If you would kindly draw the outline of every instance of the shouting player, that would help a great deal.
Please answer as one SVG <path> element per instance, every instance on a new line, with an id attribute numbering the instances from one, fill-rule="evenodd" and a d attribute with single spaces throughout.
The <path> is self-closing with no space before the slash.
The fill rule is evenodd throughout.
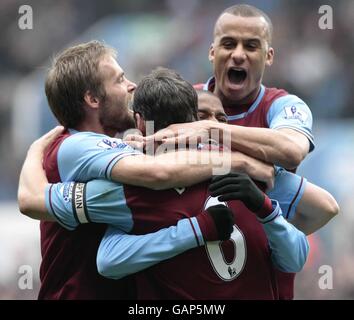
<path id="1" fill-rule="evenodd" d="M 303 248 L 296 239 L 300 234 L 281 217 L 277 217 L 277 209 L 267 217 L 270 212 L 266 207 L 264 194 L 244 175 L 235 174 L 222 178 L 216 178 L 211 188 L 214 195 L 223 194 L 224 200 L 240 200 L 259 216 L 264 215 L 262 221 L 267 223 L 264 227 L 268 241 L 261 226 L 250 212 L 238 202 L 228 204 L 234 209 L 236 224 L 232 236 L 233 241 L 223 244 L 223 250 L 234 260 L 228 263 L 220 260 L 222 253 L 216 244 L 207 244 L 206 249 L 196 249 L 163 263 L 136 276 L 139 298 L 230 298 L 266 299 L 277 298 L 277 290 L 272 277 L 272 266 L 267 263 L 270 254 L 267 243 L 269 240 L 274 264 L 286 271 L 300 269 L 289 260 L 289 256 L 300 258 Z M 123 231 L 138 233 L 146 233 L 169 225 L 184 217 L 190 217 L 202 211 L 207 203 L 205 185 L 198 185 L 190 188 L 156 192 L 150 190 L 120 185 L 102 181 L 91 181 L 83 192 L 83 185 L 70 183 L 65 185 L 57 185 L 48 189 L 47 200 L 47 207 L 51 214 L 75 228 L 78 224 L 74 217 L 80 210 L 73 212 L 71 204 L 63 200 L 63 189 L 73 189 L 70 196 L 75 204 L 75 189 L 86 195 L 87 214 L 93 222 L 107 222 L 120 228 L 109 228 L 100 248 L 98 260 L 100 270 L 107 276 L 118 278 L 145 268 L 163 259 L 151 258 L 168 249 L 174 252 L 174 239 L 164 243 L 153 242 L 145 245 L 135 237 L 131 237 L 131 244 L 127 249 L 120 240 Z M 155 120 L 157 127 L 162 127 L 165 122 L 183 120 L 195 117 L 196 111 L 189 105 L 183 105 L 177 98 L 186 95 L 186 89 L 173 92 L 184 81 L 171 72 L 160 70 L 145 78 L 136 91 L 133 105 L 139 129 L 145 131 L 145 120 Z M 299 178 L 289 173 L 279 171 L 276 179 L 277 197 L 282 200 L 287 212 L 294 211 L 305 189 L 305 183 Z M 196 274 L 188 273 L 195 281 L 184 281 L 189 276 L 182 272 L 183 268 L 203 270 L 202 280 Z M 206 105 L 198 110 L 210 114 L 210 109 Z M 179 274 L 170 271 L 176 268 L 183 273 Z M 222 113 L 214 107 L 213 113 Z M 154 105 L 148 105 L 148 101 L 155 101 Z M 195 289 L 205 285 L 205 290 Z M 40 186 L 30 179 L 36 188 Z M 134 264 L 129 257 L 135 256 Z M 137 253 L 145 251 L 145 256 Z M 99 209 L 100 205 L 104 205 L 104 209 Z M 157 110 L 164 111 L 158 115 Z M 292 211 L 290 202 L 294 203 Z M 186 264 L 186 260 L 194 262 Z M 169 101 L 163 98 L 169 96 Z M 174 120 L 170 115 L 176 115 Z"/>
<path id="2" fill-rule="evenodd" d="M 314 144 L 312 132 L 312 114 L 306 103 L 296 96 L 288 93 L 285 90 L 265 87 L 262 83 L 265 68 L 272 65 L 274 57 L 274 50 L 271 45 L 273 27 L 270 18 L 262 11 L 252 6 L 241 4 L 230 7 L 223 11 L 216 21 L 214 29 L 214 38 L 209 51 L 209 59 L 213 65 L 214 76 L 203 85 L 196 86 L 200 89 L 208 90 L 216 94 L 222 102 L 225 111 L 228 117 L 228 124 L 209 121 L 194 122 L 186 125 L 177 124 L 169 127 L 148 138 L 147 142 L 163 140 L 167 143 L 176 144 L 180 140 L 196 140 L 201 137 L 206 140 L 212 131 L 227 132 L 231 133 L 231 142 L 233 150 L 238 150 L 256 158 L 288 169 L 295 170 L 310 151 L 314 150 Z M 278 273 L 281 285 L 281 297 L 285 299 L 293 298 L 294 280 L 294 275 Z M 337 211 L 333 205 L 335 215 Z"/>
<path id="3" fill-rule="evenodd" d="M 47 98 L 52 111 L 58 120 L 67 130 L 54 141 L 45 152 L 44 165 L 49 182 L 53 182 L 78 180 L 83 182 L 95 178 L 104 178 L 140 186 L 161 189 L 191 185 L 210 178 L 215 164 L 223 164 L 227 158 L 230 168 L 243 172 L 247 172 L 253 177 L 271 183 L 273 171 L 271 167 L 240 153 L 227 154 L 218 152 L 182 151 L 175 154 L 171 152 L 154 157 L 142 154 L 124 143 L 119 139 L 109 138 L 119 131 L 128 128 L 134 123 L 131 112 L 127 106 L 136 85 L 126 78 L 124 72 L 117 62 L 114 50 L 96 41 L 68 48 L 56 58 L 47 76 L 45 87 Z M 69 232 L 57 222 L 41 222 L 41 240 L 42 262 L 40 270 L 41 287 L 39 294 L 39 299 L 110 299 L 129 298 L 129 285 L 125 286 L 124 282 L 109 281 L 98 274 L 96 266 L 96 252 L 107 226 L 95 224 L 81 226 L 73 232 Z M 38 217 L 38 213 L 30 210 L 26 202 L 26 195 L 19 190 L 19 198 L 20 210 L 33 217 Z M 186 219 L 179 228 L 181 234 L 194 232 L 193 226 Z M 167 237 L 172 230 L 165 230 Z M 202 163 L 200 159 L 210 159 Z M 181 245 L 181 250 L 185 250 L 185 246 Z M 35 146 L 30 152 L 36 151 Z"/>

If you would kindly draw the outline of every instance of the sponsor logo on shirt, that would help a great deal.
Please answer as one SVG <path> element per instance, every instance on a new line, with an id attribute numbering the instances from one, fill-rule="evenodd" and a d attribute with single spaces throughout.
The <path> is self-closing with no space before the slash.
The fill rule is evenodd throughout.
<path id="1" fill-rule="evenodd" d="M 70 182 L 72 183 L 66 183 L 61 187 L 60 192 L 65 202 L 67 202 L 71 201 L 72 197 L 73 187 L 74 186 L 74 182 Z"/>
<path id="2" fill-rule="evenodd" d="M 308 116 L 308 115 L 301 110 L 300 110 L 295 106 L 289 106 L 284 108 L 285 114 L 285 119 L 295 119 L 300 121 L 303 123 L 307 120 Z"/>
<path id="3" fill-rule="evenodd" d="M 127 147 L 127 144 L 123 143 L 123 142 L 116 139 L 103 138 L 100 142 L 98 142 L 97 146 L 104 149 L 114 149 L 112 148 L 119 149 L 123 149 Z"/>

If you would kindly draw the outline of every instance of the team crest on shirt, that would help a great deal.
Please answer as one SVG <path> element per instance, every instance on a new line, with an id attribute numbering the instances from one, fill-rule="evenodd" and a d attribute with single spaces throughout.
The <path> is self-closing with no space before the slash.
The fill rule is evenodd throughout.
<path id="1" fill-rule="evenodd" d="M 74 185 L 74 182 L 70 182 L 72 183 L 65 183 L 60 189 L 60 193 L 62 196 L 65 202 L 70 202 L 72 198 L 72 194 Z"/>
<path id="2" fill-rule="evenodd" d="M 289 106 L 284 108 L 285 114 L 285 119 L 295 119 L 300 121 L 303 123 L 307 120 L 308 116 L 308 115 L 300 110 L 295 106 Z"/>
<path id="3" fill-rule="evenodd" d="M 120 149 L 125 148 L 127 145 L 124 143 L 116 139 L 103 138 L 100 142 L 98 142 L 97 146 L 104 149 L 111 149 L 115 148 Z"/>

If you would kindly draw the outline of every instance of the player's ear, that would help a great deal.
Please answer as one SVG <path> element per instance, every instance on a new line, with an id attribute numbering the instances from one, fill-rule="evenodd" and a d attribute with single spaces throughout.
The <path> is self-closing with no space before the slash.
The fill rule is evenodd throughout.
<path id="1" fill-rule="evenodd" d="M 97 109 L 99 108 L 99 104 L 100 100 L 96 97 L 98 96 L 93 95 L 90 91 L 86 91 L 85 95 L 84 96 L 84 100 L 85 102 L 90 108 Z"/>
<path id="2" fill-rule="evenodd" d="M 145 136 L 146 128 L 145 121 L 141 115 L 142 114 L 140 114 L 136 112 L 135 114 L 134 112 L 134 117 L 136 125 L 137 130 L 138 128 Z"/>
<path id="3" fill-rule="evenodd" d="M 269 47 L 267 52 L 266 63 L 267 66 L 271 66 L 273 64 L 274 54 L 274 49 L 271 47 Z"/>
<path id="4" fill-rule="evenodd" d="M 210 62 L 213 63 L 214 61 L 215 55 L 214 44 L 213 42 L 210 46 L 209 51 L 209 55 L 208 57 Z"/>

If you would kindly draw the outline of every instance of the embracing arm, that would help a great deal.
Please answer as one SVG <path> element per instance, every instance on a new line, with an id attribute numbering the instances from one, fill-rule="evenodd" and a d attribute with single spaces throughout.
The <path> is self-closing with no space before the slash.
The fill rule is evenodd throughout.
<path id="1" fill-rule="evenodd" d="M 185 141 L 211 138 L 221 142 L 235 150 L 242 152 L 260 160 L 281 166 L 288 169 L 296 168 L 306 156 L 314 147 L 312 131 L 312 113 L 306 103 L 296 96 L 292 95 L 286 95 L 275 99 L 267 112 L 265 121 L 268 128 L 256 128 L 246 127 L 230 124 L 219 123 L 207 120 L 184 124 L 174 124 L 163 130 L 159 131 L 152 136 L 148 137 L 148 140 L 165 141 L 170 143 L 174 143 L 183 140 Z"/>
<path id="2" fill-rule="evenodd" d="M 277 168 L 275 176 L 275 185 L 274 189 L 268 192 L 268 196 L 279 201 L 284 217 L 297 228 L 307 235 L 311 234 L 322 227 L 340 211 L 337 203 L 333 196 L 325 190 L 307 181 L 307 179 L 298 175 L 292 173 L 281 168 Z"/>
<path id="3" fill-rule="evenodd" d="M 290 128 L 280 128 L 275 129 L 246 127 L 216 122 L 208 120 L 194 122 L 183 124 L 174 124 L 163 130 L 162 130 L 147 138 L 147 142 L 153 139 L 157 141 L 164 141 L 168 144 L 173 144 L 188 140 L 194 141 L 201 140 L 206 140 L 210 138 L 216 138 L 225 145 L 250 156 L 265 162 L 275 164 L 290 169 L 297 167 L 309 152 L 310 144 L 308 137 L 301 132 Z"/>
<path id="4" fill-rule="evenodd" d="M 141 155 L 124 158 L 115 164 L 110 175 L 113 180 L 128 184 L 136 185 L 158 190 L 167 189 L 175 187 L 186 187 L 201 182 L 210 178 L 213 174 L 217 174 L 218 172 L 225 173 L 232 171 L 247 173 L 253 178 L 266 183 L 268 187 L 272 188 L 274 172 L 273 167 L 261 161 L 252 158 L 239 152 L 222 152 L 189 150 L 187 151 L 169 152 L 155 156 Z"/>
<path id="5" fill-rule="evenodd" d="M 240 151 L 264 161 L 272 163 L 288 169 L 296 168 L 306 156 L 314 147 L 312 131 L 313 120 L 311 111 L 304 101 L 295 95 L 287 94 L 274 100 L 267 112 L 266 116 L 266 120 L 268 128 L 248 128 L 222 124 L 217 125 L 223 130 L 231 130 L 231 135 L 232 147 Z"/>
<path id="6" fill-rule="evenodd" d="M 45 189 L 48 183 L 42 164 L 42 159 L 45 148 L 56 139 L 55 138 L 63 132 L 63 127 L 58 126 L 34 142 L 29 149 L 20 174 L 18 192 L 18 203 L 20 212 L 34 219 L 43 219 L 51 221 L 55 221 L 55 219 L 48 214 L 45 204 Z"/>
<path id="7" fill-rule="evenodd" d="M 156 189 L 165 189 L 173 187 L 188 186 L 206 180 L 219 170 L 224 173 L 233 170 L 247 173 L 253 178 L 264 182 L 270 187 L 272 186 L 274 170 L 271 166 L 238 152 L 229 152 L 199 151 L 195 150 L 161 154 L 156 156 L 149 156 L 140 154 L 116 139 L 111 139 L 101 135 L 83 133 L 74 135 L 63 142 L 58 153 L 58 162 L 61 167 L 60 173 L 64 181 L 73 180 L 85 181 L 97 178 L 107 178 L 124 183 Z M 45 208 L 44 193 L 47 181 L 42 165 L 43 153 L 47 146 L 64 130 L 60 127 L 48 133 L 34 142 L 29 149 L 20 177 L 18 196 L 20 211 L 30 217 L 38 219 L 50 219 Z M 112 147 L 117 144 L 117 149 Z M 77 152 L 72 152 L 74 147 Z"/>
<path id="8" fill-rule="evenodd" d="M 108 228 L 102 240 L 98 250 L 97 259 L 97 265 L 99 273 L 104 276 L 109 278 L 118 279 L 145 269 L 154 265 L 164 260 L 169 259 L 188 250 L 205 244 L 205 241 L 228 240 L 233 230 L 234 216 L 231 210 L 222 205 L 209 207 L 207 210 L 192 218 L 186 218 L 178 221 L 176 226 L 162 229 L 153 233 L 142 235 L 129 235 L 119 229 L 112 227 Z M 210 220 L 214 226 L 214 232 L 210 232 L 211 227 Z"/>
<path id="9" fill-rule="evenodd" d="M 112 227 L 108 227 L 99 247 L 97 255 L 97 268 L 99 273 L 106 278 L 119 279 L 147 268 L 166 259 L 171 258 L 187 250 L 198 246 L 194 234 L 185 231 L 189 226 L 183 223 L 184 219 L 175 226 L 170 227 L 166 229 L 162 229 L 154 233 L 143 235 L 129 235 L 119 229 Z"/>
<path id="10" fill-rule="evenodd" d="M 325 190 L 311 183 L 307 182 L 306 188 L 302 197 L 296 208 L 296 213 L 291 221 L 292 224 L 307 235 L 308 235 L 316 231 L 325 225 L 335 216 L 339 213 L 339 208 L 338 204 L 331 194 Z"/>
<path id="11" fill-rule="evenodd" d="M 254 128 L 231 125 L 220 123 L 215 123 L 212 125 L 221 130 L 228 130 L 231 132 L 232 150 L 239 150 L 239 151 L 266 162 L 281 166 L 288 169 L 292 169 L 298 167 L 302 160 L 305 158 L 309 151 L 310 145 L 308 138 L 303 134 L 292 129 L 284 129 Z"/>

